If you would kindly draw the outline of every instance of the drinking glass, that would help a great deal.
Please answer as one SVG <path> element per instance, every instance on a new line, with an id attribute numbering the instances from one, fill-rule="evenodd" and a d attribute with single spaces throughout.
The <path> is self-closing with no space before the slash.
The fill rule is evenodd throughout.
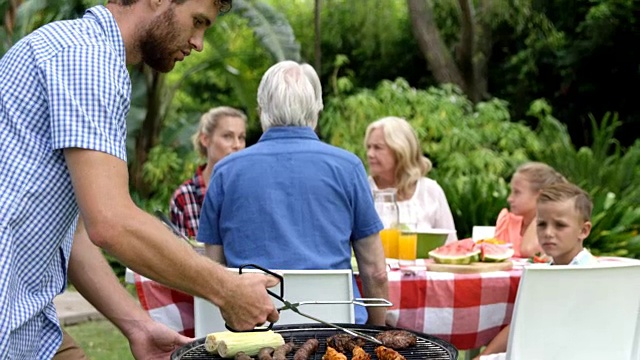
<path id="1" fill-rule="evenodd" d="M 384 228 L 380 233 L 380 236 L 386 258 L 398 258 L 398 244 L 400 232 L 398 228 L 398 221 L 399 215 L 395 189 L 385 189 L 381 190 L 374 190 L 373 195 L 375 208 L 383 224 Z"/>
<path id="2" fill-rule="evenodd" d="M 399 264 L 402 266 L 406 266 L 415 265 L 415 262 L 417 254 L 417 234 L 414 227 L 410 228 L 404 226 L 400 233 L 398 247 L 399 253 L 398 251 Z"/>

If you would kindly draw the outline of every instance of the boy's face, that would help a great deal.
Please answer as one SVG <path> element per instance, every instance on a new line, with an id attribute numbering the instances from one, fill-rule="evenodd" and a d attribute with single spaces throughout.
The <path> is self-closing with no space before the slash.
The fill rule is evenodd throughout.
<path id="1" fill-rule="evenodd" d="M 591 228 L 591 223 L 588 221 L 584 221 L 575 208 L 574 199 L 570 199 L 560 202 L 549 202 L 538 204 L 537 211 L 537 235 L 539 243 L 545 253 L 553 258 L 554 264 L 561 265 L 568 265 L 573 259 L 583 248 L 583 240 L 589 235 Z"/>

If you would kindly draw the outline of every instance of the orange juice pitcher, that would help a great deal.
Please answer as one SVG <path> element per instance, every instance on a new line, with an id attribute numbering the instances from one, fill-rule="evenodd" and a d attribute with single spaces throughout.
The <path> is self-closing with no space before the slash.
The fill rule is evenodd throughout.
<path id="1" fill-rule="evenodd" d="M 398 249 L 400 232 L 398 228 L 398 223 L 399 213 L 396 198 L 396 190 L 392 189 L 374 190 L 374 202 L 376 210 L 385 228 L 380 233 L 382 243 L 385 255 L 388 258 L 398 258 Z"/>

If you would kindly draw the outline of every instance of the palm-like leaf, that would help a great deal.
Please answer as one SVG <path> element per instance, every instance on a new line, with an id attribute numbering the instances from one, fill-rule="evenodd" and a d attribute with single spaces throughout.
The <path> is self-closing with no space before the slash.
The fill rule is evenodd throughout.
<path id="1" fill-rule="evenodd" d="M 235 0 L 233 5 L 233 11 L 249 21 L 249 25 L 252 29 L 255 35 L 266 49 L 273 57 L 277 61 L 287 60 L 300 61 L 300 45 L 296 40 L 293 30 L 284 15 L 278 12 L 267 4 L 262 2 L 249 0 Z"/>

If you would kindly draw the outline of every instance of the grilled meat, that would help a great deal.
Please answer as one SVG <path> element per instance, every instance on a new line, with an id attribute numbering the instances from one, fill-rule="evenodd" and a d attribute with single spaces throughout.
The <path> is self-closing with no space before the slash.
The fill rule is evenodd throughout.
<path id="1" fill-rule="evenodd" d="M 394 350 L 383 346 L 378 346 L 375 350 L 378 360 L 406 360 L 406 358 Z"/>
<path id="2" fill-rule="evenodd" d="M 322 358 L 322 360 L 347 360 L 347 357 L 343 354 L 339 352 L 335 349 L 329 346 L 328 346 L 326 351 Z"/>
<path id="3" fill-rule="evenodd" d="M 354 346 L 352 353 L 352 360 L 370 360 L 371 356 L 367 353 L 359 346 Z"/>
<path id="4" fill-rule="evenodd" d="M 243 352 L 239 352 L 235 355 L 234 360 L 253 360 L 252 358 Z"/>
<path id="5" fill-rule="evenodd" d="M 294 346 L 294 344 L 291 340 L 290 342 L 286 343 L 285 344 L 280 346 L 274 351 L 273 356 L 273 360 L 286 360 L 286 355 L 293 350 Z"/>
<path id="6" fill-rule="evenodd" d="M 327 346 L 331 347 L 339 352 L 347 354 L 347 353 L 351 353 L 354 347 L 357 346 L 363 347 L 365 343 L 364 339 L 357 338 L 347 334 L 337 334 L 327 338 Z"/>
<path id="7" fill-rule="evenodd" d="M 403 349 L 410 347 L 415 346 L 417 341 L 417 337 L 412 333 L 407 331 L 401 330 L 390 330 L 379 333 L 376 338 L 382 342 L 384 346 L 398 350 Z"/>
<path id="8" fill-rule="evenodd" d="M 309 357 L 317 351 L 319 345 L 319 341 L 316 339 L 308 339 L 295 353 L 293 359 L 296 360 L 305 360 L 309 359 Z"/>
<path id="9" fill-rule="evenodd" d="M 272 356 L 271 356 L 274 351 L 275 350 L 271 347 L 264 347 L 259 350 L 257 357 L 258 360 L 272 360 Z"/>

